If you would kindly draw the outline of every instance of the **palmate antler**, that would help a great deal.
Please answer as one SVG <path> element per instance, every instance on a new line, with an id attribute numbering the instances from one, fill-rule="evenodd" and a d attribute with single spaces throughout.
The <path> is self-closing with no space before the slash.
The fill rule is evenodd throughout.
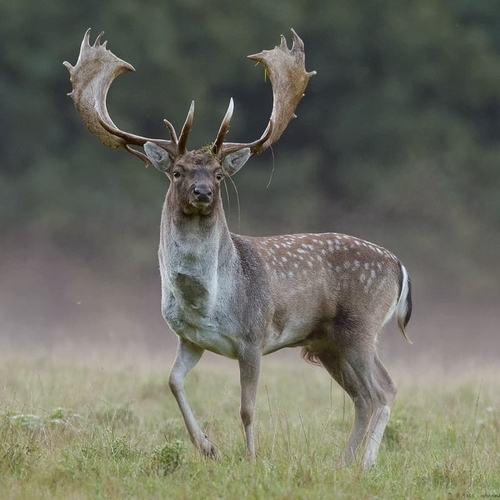
<path id="1" fill-rule="evenodd" d="M 296 118 L 295 111 L 303 96 L 309 80 L 312 76 L 316 75 L 316 71 L 306 72 L 305 67 L 305 58 L 304 43 L 292 28 L 293 41 L 291 50 L 288 47 L 285 37 L 281 34 L 281 45 L 271 50 L 266 50 L 247 57 L 263 64 L 267 75 L 270 79 L 273 91 L 273 107 L 269 123 L 261 138 L 254 142 L 246 144 L 234 143 L 224 143 L 223 139 L 228 130 L 233 110 L 233 103 L 231 99 L 227 112 L 224 118 L 214 145 L 214 151 L 223 156 L 246 147 L 250 147 L 252 155 L 261 153 L 278 140 L 292 119 Z"/>
<path id="2" fill-rule="evenodd" d="M 70 95 L 82 120 L 89 130 L 100 139 L 103 144 L 114 149 L 122 147 L 148 164 L 150 160 L 143 154 L 130 146 L 142 146 L 150 140 L 166 150 L 173 159 L 185 154 L 188 136 L 193 122 L 194 112 L 194 100 L 191 104 L 186 120 L 178 137 L 171 122 L 164 120 L 170 135 L 170 140 L 148 138 L 125 132 L 116 127 L 108 113 L 106 105 L 106 98 L 110 87 L 115 78 L 126 71 L 135 71 L 133 66 L 119 58 L 106 48 L 107 42 L 99 42 L 103 33 L 99 34 L 92 46 L 89 41 L 90 29 L 84 35 L 77 63 L 74 67 L 67 62 L 63 62 L 69 72 L 73 89 Z M 285 38 L 281 35 L 281 46 L 247 57 L 262 63 L 271 82 L 273 90 L 273 109 L 269 123 L 261 138 L 251 143 L 225 143 L 224 139 L 228 131 L 234 107 L 232 98 L 212 148 L 213 153 L 222 158 L 228 154 L 249 147 L 252 155 L 261 153 L 278 140 L 292 118 L 309 80 L 316 72 L 305 72 L 304 43 L 292 29 L 293 39 L 292 49 L 288 49 Z"/>

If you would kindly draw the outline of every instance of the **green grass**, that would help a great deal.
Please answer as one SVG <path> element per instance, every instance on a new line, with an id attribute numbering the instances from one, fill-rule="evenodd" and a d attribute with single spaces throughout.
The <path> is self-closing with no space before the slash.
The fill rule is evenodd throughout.
<path id="1" fill-rule="evenodd" d="M 189 396 L 204 429 L 218 446 L 222 457 L 216 461 L 203 459 L 191 446 L 178 410 L 166 384 L 169 362 L 157 363 L 145 358 L 118 362 L 104 359 L 86 361 L 53 357 L 4 356 L 0 358 L 0 489 L 2 499 L 125 499 L 129 498 L 210 499 L 365 499 L 414 498 L 445 499 L 500 496 L 500 378 L 494 367 L 448 372 L 430 367 L 391 369 L 400 387 L 376 468 L 363 473 L 358 467 L 343 469 L 336 467 L 353 417 L 351 404 L 323 370 L 298 361 L 298 355 L 291 361 L 270 357 L 266 358 L 259 394 L 257 417 L 258 460 L 243 459 L 244 448 L 239 416 L 239 391 L 236 363 L 210 359 L 195 369 L 185 380 Z"/>

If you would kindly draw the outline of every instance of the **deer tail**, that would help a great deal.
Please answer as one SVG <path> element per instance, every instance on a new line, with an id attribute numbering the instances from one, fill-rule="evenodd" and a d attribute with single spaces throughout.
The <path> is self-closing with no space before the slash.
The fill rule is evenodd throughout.
<path id="1" fill-rule="evenodd" d="M 402 263 L 400 263 L 401 278 L 400 279 L 400 293 L 396 308 L 396 312 L 397 324 L 403 335 L 410 344 L 413 342 L 408 338 L 405 329 L 410 319 L 412 311 L 411 282 L 410 278 L 406 269 Z"/>

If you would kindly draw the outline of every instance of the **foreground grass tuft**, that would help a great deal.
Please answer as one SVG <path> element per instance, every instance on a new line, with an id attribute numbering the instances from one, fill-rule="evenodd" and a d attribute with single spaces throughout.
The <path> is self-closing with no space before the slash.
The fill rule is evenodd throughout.
<path id="1" fill-rule="evenodd" d="M 323 370 L 295 362 L 267 359 L 258 400 L 256 437 L 259 455 L 256 460 L 244 459 L 244 446 L 238 412 L 239 400 L 238 377 L 235 364 L 203 364 L 186 379 L 188 393 L 205 431 L 218 446 L 222 458 L 216 461 L 205 459 L 192 449 L 181 416 L 166 386 L 167 361 L 161 367 L 139 359 L 131 363 L 92 362 L 87 364 L 53 358 L 4 357 L 0 366 L 1 393 L 0 404 L 0 490 L 4 498 L 18 499 L 175 498 L 304 499 L 341 498 L 461 498 L 500 494 L 500 382 L 494 369 L 469 370 L 465 373 L 435 373 L 427 366 L 414 373 L 394 370 L 400 388 L 376 468 L 363 473 L 358 467 L 339 469 L 338 460 L 352 420 L 351 404 Z"/>

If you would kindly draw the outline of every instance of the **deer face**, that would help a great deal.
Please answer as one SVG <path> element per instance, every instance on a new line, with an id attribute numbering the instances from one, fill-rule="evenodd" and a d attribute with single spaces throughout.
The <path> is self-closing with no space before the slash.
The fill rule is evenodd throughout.
<path id="1" fill-rule="evenodd" d="M 169 204 L 179 210 L 186 215 L 210 215 L 220 202 L 220 184 L 223 179 L 236 173 L 246 162 L 250 156 L 250 149 L 246 148 L 227 155 L 222 161 L 208 150 L 204 149 L 188 152 L 173 160 L 166 150 L 151 142 L 147 142 L 144 147 L 147 157 L 157 169 L 165 173 L 171 182 L 168 194 Z"/>

